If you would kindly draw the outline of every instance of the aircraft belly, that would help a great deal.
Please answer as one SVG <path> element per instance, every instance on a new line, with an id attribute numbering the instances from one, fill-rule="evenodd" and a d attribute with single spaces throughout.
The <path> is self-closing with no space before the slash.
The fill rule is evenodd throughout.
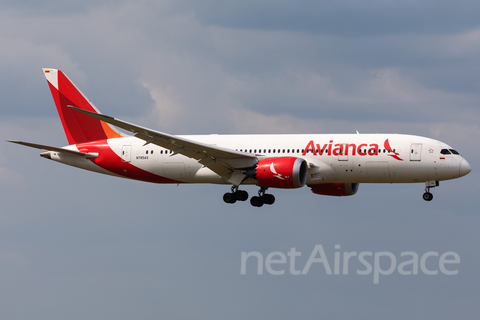
<path id="1" fill-rule="evenodd" d="M 383 160 L 376 160 L 360 161 L 354 164 L 352 178 L 348 180 L 347 175 L 342 174 L 338 182 L 376 183 L 406 183 L 423 182 L 428 180 L 428 166 L 424 163 L 419 162 L 415 163 L 408 161 L 401 162 L 394 159 L 387 159 Z"/>
<path id="2" fill-rule="evenodd" d="M 177 160 L 175 157 L 161 159 L 158 166 L 157 172 L 164 177 L 188 183 L 225 183 L 219 175 L 206 167 L 204 167 L 196 161 L 185 157 L 178 156 Z"/>
<path id="3" fill-rule="evenodd" d="M 378 183 L 387 182 L 391 182 L 390 170 L 388 161 L 367 161 L 365 164 L 367 179 L 370 181 Z"/>
<path id="4" fill-rule="evenodd" d="M 51 152 L 51 160 L 58 162 L 75 167 L 86 170 L 104 174 L 115 176 L 120 176 L 101 167 L 97 165 L 88 159 L 76 156 L 72 156 L 67 154 L 62 154 L 55 152 Z"/>

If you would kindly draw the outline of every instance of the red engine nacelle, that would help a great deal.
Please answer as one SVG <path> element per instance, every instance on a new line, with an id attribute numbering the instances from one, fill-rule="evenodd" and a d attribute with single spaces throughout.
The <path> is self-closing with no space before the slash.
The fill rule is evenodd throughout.
<path id="1" fill-rule="evenodd" d="M 282 188 L 297 188 L 302 187 L 305 185 L 307 178 L 307 164 L 304 159 L 293 157 L 279 157 L 277 158 L 269 158 L 261 160 L 257 163 L 255 171 L 255 177 L 258 181 L 258 185 L 265 187 Z"/>
<path id="2" fill-rule="evenodd" d="M 325 183 L 327 184 L 322 184 L 310 185 L 312 192 L 316 194 L 332 196 L 347 196 L 354 195 L 358 191 L 359 185 L 358 183 Z"/>

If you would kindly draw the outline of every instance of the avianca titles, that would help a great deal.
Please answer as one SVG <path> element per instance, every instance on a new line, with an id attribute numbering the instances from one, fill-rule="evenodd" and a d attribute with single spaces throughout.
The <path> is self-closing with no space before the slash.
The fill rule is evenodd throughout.
<path id="1" fill-rule="evenodd" d="M 120 177 L 156 183 L 209 183 L 231 185 L 231 190 L 223 195 L 223 199 L 227 204 L 248 200 L 248 193 L 239 187 L 246 185 L 255 185 L 259 187 L 258 194 L 250 198 L 250 203 L 257 207 L 274 204 L 275 197 L 266 190 L 272 188 L 298 188 L 308 186 L 316 195 L 347 196 L 356 194 L 360 183 L 425 183 L 424 200 L 429 201 L 433 198 L 430 189 L 439 185 L 439 181 L 462 177 L 472 171 L 469 163 L 455 150 L 443 142 L 420 136 L 397 134 L 296 134 L 270 135 L 172 135 L 133 124 L 102 114 L 70 80 L 62 71 L 54 69 L 43 69 L 65 132 L 69 145 L 64 147 L 55 147 L 20 141 L 10 141 L 22 145 L 47 150 L 41 153 L 42 157 L 87 170 Z M 126 130 L 129 134 L 118 131 L 116 127 Z"/>

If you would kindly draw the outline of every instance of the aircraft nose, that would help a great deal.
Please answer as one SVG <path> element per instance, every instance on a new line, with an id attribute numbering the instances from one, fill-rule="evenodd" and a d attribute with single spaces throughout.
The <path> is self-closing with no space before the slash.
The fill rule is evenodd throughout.
<path id="1" fill-rule="evenodd" d="M 464 176 L 471 172 L 471 167 L 468 162 L 464 159 L 462 158 L 459 169 L 460 176 Z"/>

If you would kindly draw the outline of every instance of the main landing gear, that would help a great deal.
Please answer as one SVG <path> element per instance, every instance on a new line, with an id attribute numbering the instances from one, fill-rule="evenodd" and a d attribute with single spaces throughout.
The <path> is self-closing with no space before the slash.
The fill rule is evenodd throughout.
<path id="1" fill-rule="evenodd" d="M 440 185 L 438 181 L 428 181 L 424 184 L 426 184 L 425 192 L 423 195 L 423 199 L 426 201 L 430 201 L 433 199 L 433 195 L 430 191 L 430 189 Z"/>
<path id="2" fill-rule="evenodd" d="M 251 197 L 250 202 L 252 206 L 256 207 L 260 207 L 266 204 L 270 205 L 274 203 L 275 199 L 274 195 L 270 194 L 266 194 L 265 191 L 269 188 L 261 187 L 258 193 L 258 196 Z M 246 201 L 248 198 L 248 193 L 243 190 L 238 190 L 238 186 L 232 186 L 232 192 L 225 193 L 223 197 L 224 202 L 232 204 L 238 201 Z"/>
<path id="3" fill-rule="evenodd" d="M 272 205 L 275 201 L 275 199 L 274 195 L 270 194 L 266 194 L 265 191 L 269 188 L 263 187 L 262 186 L 258 193 L 258 196 L 253 196 L 250 201 L 251 205 L 256 207 L 260 207 L 264 204 Z"/>
<path id="4" fill-rule="evenodd" d="M 232 204 L 236 202 L 237 201 L 245 201 L 247 200 L 249 196 L 247 192 L 243 190 L 238 190 L 238 186 L 232 186 L 232 192 L 228 193 L 225 193 L 223 197 L 224 202 Z"/>

